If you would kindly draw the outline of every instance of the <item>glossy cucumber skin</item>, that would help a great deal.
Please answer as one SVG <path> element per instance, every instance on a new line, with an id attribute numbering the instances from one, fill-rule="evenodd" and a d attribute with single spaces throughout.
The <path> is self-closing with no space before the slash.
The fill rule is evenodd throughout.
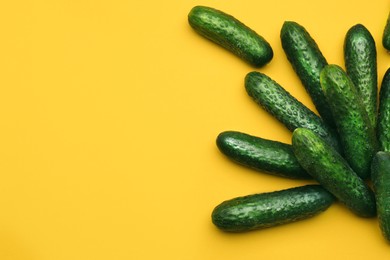
<path id="1" fill-rule="evenodd" d="M 294 179 L 313 179 L 310 175 L 306 173 L 304 169 L 300 165 L 294 155 L 291 145 L 271 140 L 265 139 L 244 133 L 233 131 L 226 131 L 219 134 L 216 141 L 218 149 L 231 160 L 237 163 L 258 171 L 268 173 L 277 176 Z"/>
<path id="2" fill-rule="evenodd" d="M 383 78 L 379 94 L 379 106 L 378 113 L 377 130 L 376 128 L 379 146 L 379 150 L 384 151 L 390 151 L 390 67 L 386 72 Z"/>
<path id="3" fill-rule="evenodd" d="M 339 134 L 344 156 L 352 168 L 361 178 L 366 179 L 370 177 L 370 166 L 372 158 L 377 150 L 377 142 L 375 130 L 370 121 L 361 99 L 356 89 L 351 80 L 343 69 L 337 65 L 330 64 L 326 66 L 321 73 L 321 84 L 331 109 L 336 125 L 337 130 Z"/>
<path id="4" fill-rule="evenodd" d="M 334 126 L 334 122 L 320 84 L 320 72 L 328 63 L 315 41 L 303 26 L 293 21 L 285 21 L 280 32 L 281 43 L 286 56 L 303 85 L 310 96 L 318 112 L 322 118 L 328 125 L 332 127 Z"/>
<path id="5" fill-rule="evenodd" d="M 374 157 L 372 163 L 372 178 L 373 188 L 376 195 L 376 200 L 378 219 L 380 228 L 384 237 L 390 242 L 390 152 L 379 151 Z"/>
<path id="6" fill-rule="evenodd" d="M 203 6 L 194 6 L 188 14 L 188 21 L 191 27 L 199 34 L 233 53 L 250 64 L 256 67 L 262 67 L 271 61 L 273 57 L 273 50 L 269 43 L 261 36 L 241 22 L 232 16 L 214 8 Z"/>
<path id="7" fill-rule="evenodd" d="M 323 122 L 321 118 L 294 97 L 275 81 L 265 74 L 254 71 L 247 74 L 245 78 L 245 87 L 248 94 L 251 98 L 265 110 L 272 115 L 283 124 L 292 132 L 297 128 L 302 127 L 313 130 L 323 138 L 332 144 L 338 151 L 340 148 L 338 137 L 335 131 Z"/>
<path id="8" fill-rule="evenodd" d="M 354 84 L 362 100 L 364 106 L 368 114 L 370 121 L 373 126 L 376 126 L 377 112 L 377 93 L 378 89 L 377 62 L 377 55 L 375 41 L 371 34 L 365 26 L 361 24 L 356 24 L 349 29 L 346 35 L 344 43 L 344 56 L 346 71 L 348 75 Z"/>
<path id="9" fill-rule="evenodd" d="M 337 198 L 353 212 L 357 215 L 363 217 L 372 217 L 376 215 L 375 197 L 373 192 L 367 184 L 355 173 L 342 156 L 329 145 L 316 135 L 313 131 L 304 128 L 300 128 L 293 131 L 292 143 L 294 154 L 303 168 L 317 181 Z"/>
<path id="10" fill-rule="evenodd" d="M 382 44 L 384 48 L 388 51 L 390 51 L 390 13 L 389 13 L 387 18 L 383 33 L 382 38 Z"/>
<path id="11" fill-rule="evenodd" d="M 225 201 L 215 207 L 212 213 L 212 221 L 220 230 L 231 232 L 241 232 L 272 227 L 305 219 L 312 217 L 326 210 L 334 201 L 334 197 L 321 186 L 313 184 L 281 190 L 244 196 Z"/>

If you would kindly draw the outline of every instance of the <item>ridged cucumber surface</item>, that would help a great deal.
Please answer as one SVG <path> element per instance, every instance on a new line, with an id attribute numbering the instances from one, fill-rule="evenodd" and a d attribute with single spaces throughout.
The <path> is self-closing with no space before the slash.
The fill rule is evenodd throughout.
<path id="1" fill-rule="evenodd" d="M 248 94 L 251 98 L 265 110 L 272 115 L 283 124 L 291 131 L 293 131 L 297 128 L 302 127 L 311 129 L 334 146 L 338 150 L 340 149 L 338 137 L 335 131 L 323 122 L 321 118 L 294 97 L 273 79 L 261 72 L 254 71 L 247 74 L 245 78 L 245 87 Z"/>
<path id="2" fill-rule="evenodd" d="M 244 196 L 225 201 L 215 207 L 212 213 L 212 222 L 220 229 L 224 231 L 235 232 L 241 232 L 272 227 L 305 219 L 312 217 L 326 210 L 334 201 L 334 197 L 321 186 L 313 184 L 281 190 Z"/>
<path id="3" fill-rule="evenodd" d="M 382 44 L 384 48 L 388 51 L 390 51 L 390 13 L 389 13 L 385 24 L 383 33 L 382 38 Z"/>
<path id="4" fill-rule="evenodd" d="M 380 228 L 384 237 L 390 242 L 390 152 L 379 151 L 374 157 L 372 164 L 372 180 L 374 191 L 376 195 L 376 200 L 378 219 Z"/>
<path id="5" fill-rule="evenodd" d="M 379 146 L 379 150 L 384 151 L 390 151 L 390 67 L 386 72 L 383 78 L 379 94 L 379 104 L 378 115 L 377 130 L 376 128 L 378 140 Z"/>
<path id="6" fill-rule="evenodd" d="M 304 27 L 296 22 L 292 21 L 285 21 L 282 27 L 280 35 L 282 46 L 287 58 L 291 64 L 293 69 L 301 81 L 307 92 L 310 96 L 319 114 L 328 125 L 334 126 L 332 115 L 320 85 L 320 72 L 328 63 L 326 59 L 319 48 L 318 44 Z"/>
<path id="7" fill-rule="evenodd" d="M 268 173 L 277 176 L 294 179 L 313 179 L 310 175 L 306 173 L 304 169 L 300 165 L 294 155 L 291 145 L 258 137 L 237 131 L 226 131 L 219 134 L 216 141 L 217 146 L 221 152 L 233 161 L 241 165 L 248 167 L 257 171 Z"/>
<path id="8" fill-rule="evenodd" d="M 298 128 L 293 132 L 292 143 L 294 154 L 303 168 L 317 181 L 337 198 L 353 212 L 357 215 L 363 217 L 372 217 L 376 215 L 375 197 L 373 192 L 370 188 L 352 169 L 344 158 L 326 142 L 311 130 L 302 128 Z"/>
<path id="9" fill-rule="evenodd" d="M 228 50 L 255 67 L 261 67 L 270 62 L 273 57 L 273 51 L 271 46 L 263 37 L 231 15 L 217 9 L 205 6 L 194 6 L 188 14 L 188 21 L 190 25 L 197 33 Z"/>
<path id="10" fill-rule="evenodd" d="M 371 123 L 374 127 L 376 126 L 377 112 L 377 93 L 378 89 L 377 62 L 377 55 L 375 41 L 368 29 L 363 24 L 356 24 L 349 29 L 346 35 L 344 43 L 344 56 L 346 71 L 348 75 L 354 84 L 362 100 L 364 107 L 367 112 Z"/>
<path id="11" fill-rule="evenodd" d="M 370 177 L 370 167 L 371 161 L 377 149 L 377 142 L 375 130 L 370 121 L 361 99 L 353 83 L 344 70 L 340 66 L 331 64 L 325 67 L 321 73 L 321 84 L 331 109 L 338 133 L 340 138 L 344 156 L 352 168 L 361 178 L 366 179 Z"/>

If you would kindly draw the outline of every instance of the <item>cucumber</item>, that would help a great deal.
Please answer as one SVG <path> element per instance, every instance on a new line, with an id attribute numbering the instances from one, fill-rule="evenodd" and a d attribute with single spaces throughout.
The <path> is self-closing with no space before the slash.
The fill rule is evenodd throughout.
<path id="1" fill-rule="evenodd" d="M 332 127 L 334 126 L 332 115 L 320 85 L 320 72 L 328 63 L 315 41 L 303 26 L 293 21 L 285 21 L 282 27 L 280 35 L 282 46 L 287 58 L 303 85 L 307 92 L 310 96 L 319 114 L 328 125 Z"/>
<path id="2" fill-rule="evenodd" d="M 310 218 L 326 210 L 334 201 L 334 197 L 320 185 L 311 184 L 277 191 L 254 194 L 240 197 L 225 201 L 215 207 L 212 213 L 212 221 L 215 226 L 224 231 L 233 232 L 241 232 L 272 227 L 297 221 Z"/>
<path id="3" fill-rule="evenodd" d="M 384 29 L 382 37 L 382 44 L 384 48 L 388 51 L 390 51 L 390 13 L 388 13 L 387 20 Z"/>
<path id="4" fill-rule="evenodd" d="M 219 134 L 216 141 L 217 146 L 221 152 L 233 161 L 241 165 L 248 167 L 257 171 L 268 173 L 272 175 L 294 179 L 312 179 L 299 164 L 293 153 L 291 145 L 250 135 L 245 133 L 234 131 L 226 131 Z"/>
<path id="5" fill-rule="evenodd" d="M 364 107 L 361 99 L 354 85 L 343 69 L 337 65 L 330 64 L 325 67 L 321 73 L 321 84 L 331 109 L 339 135 L 344 155 L 346 159 L 352 168 L 361 178 L 366 179 L 370 177 L 370 165 L 377 148 L 377 143 L 375 129 L 371 124 L 367 113 Z"/>
<path id="6" fill-rule="evenodd" d="M 378 115 L 377 130 L 376 128 L 379 146 L 378 150 L 385 151 L 390 151 L 390 67 L 385 73 L 382 81 L 380 90 L 379 95 L 379 104 Z"/>
<path id="7" fill-rule="evenodd" d="M 342 203 L 354 213 L 359 216 L 364 217 L 372 217 L 376 215 L 375 197 L 373 192 L 370 188 L 352 169 L 344 158 L 326 142 L 311 130 L 303 128 L 298 128 L 293 132 L 292 141 L 292 145 L 294 153 L 298 161 L 307 172 L 325 188 L 335 196 Z"/>
<path id="8" fill-rule="evenodd" d="M 377 62 L 377 55 L 375 41 L 368 29 L 363 24 L 356 24 L 349 29 L 344 40 L 344 60 L 347 74 L 354 84 L 361 98 L 366 111 L 367 111 L 371 123 L 374 127 L 376 126 L 377 112 L 377 93 L 378 89 Z"/>
<path id="9" fill-rule="evenodd" d="M 245 78 L 245 87 L 248 94 L 253 100 L 283 124 L 292 132 L 298 127 L 302 127 L 310 129 L 314 131 L 330 143 L 338 150 L 340 149 L 336 132 L 325 124 L 320 117 L 300 102 L 275 81 L 263 73 L 254 71 L 247 74 Z"/>
<path id="10" fill-rule="evenodd" d="M 379 151 L 374 157 L 372 163 L 372 178 L 373 188 L 376 195 L 376 200 L 378 219 L 380 228 L 385 239 L 390 242 L 390 179 L 390 152 Z"/>
<path id="11" fill-rule="evenodd" d="M 188 21 L 190 25 L 197 33 L 226 49 L 239 57 L 248 63 L 255 67 L 262 67 L 271 61 L 273 57 L 273 52 L 272 48 L 265 38 L 258 34 L 240 21 L 228 14 L 214 8 L 203 6 L 194 6 L 188 14 Z"/>

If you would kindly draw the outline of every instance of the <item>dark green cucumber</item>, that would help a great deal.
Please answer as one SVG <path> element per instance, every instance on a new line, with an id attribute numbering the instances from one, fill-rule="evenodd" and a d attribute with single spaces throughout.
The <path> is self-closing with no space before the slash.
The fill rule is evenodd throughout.
<path id="1" fill-rule="evenodd" d="M 261 36 L 241 22 L 232 16 L 214 8 L 203 6 L 194 6 L 188 14 L 188 21 L 191 27 L 199 34 L 228 50 L 255 67 L 259 67 L 263 66 L 271 61 L 273 57 L 273 51 L 269 43 Z"/>
<path id="2" fill-rule="evenodd" d="M 378 118 L 377 127 L 376 132 L 377 130 L 377 136 L 379 144 L 379 150 L 386 151 L 390 151 L 390 67 L 386 72 L 383 78 L 379 94 L 379 103 Z"/>
<path id="3" fill-rule="evenodd" d="M 272 227 L 305 219 L 312 217 L 326 210 L 334 201 L 334 197 L 320 185 L 307 185 L 276 191 L 249 195 L 225 201 L 218 205 L 212 212 L 212 222 L 220 229 L 224 231 L 235 232 L 241 232 Z"/>
<path id="4" fill-rule="evenodd" d="M 373 126 L 376 126 L 377 112 L 377 93 L 378 89 L 377 62 L 377 55 L 375 41 L 368 29 L 363 24 L 356 24 L 349 29 L 344 40 L 344 57 L 346 72 L 354 84 L 358 92 L 362 99 L 363 104 L 368 114 L 370 121 Z"/>
<path id="5" fill-rule="evenodd" d="M 384 237 L 390 242 L 390 179 L 390 152 L 379 151 L 374 157 L 372 163 L 372 178 L 373 188 L 376 195 L 376 200 L 378 219 L 380 228 Z"/>
<path id="6" fill-rule="evenodd" d="M 382 44 L 384 48 L 388 51 L 390 51 L 390 12 L 387 17 L 387 20 L 384 29 L 382 37 Z"/>
<path id="7" fill-rule="evenodd" d="M 311 130 L 302 128 L 298 128 L 293 132 L 292 143 L 294 154 L 303 168 L 316 180 L 344 204 L 353 212 L 357 215 L 363 217 L 372 217 L 376 215 L 375 197 L 373 192 L 369 187 L 352 169 L 344 158 L 326 142 Z"/>
<path id="8" fill-rule="evenodd" d="M 216 141 L 217 146 L 221 152 L 233 161 L 237 163 L 258 171 L 268 173 L 277 176 L 295 179 L 312 179 L 299 164 L 293 153 L 291 145 L 283 143 L 277 141 L 269 140 L 236 131 L 226 131 L 219 134 Z"/>
<path id="9" fill-rule="evenodd" d="M 370 121 L 361 99 L 354 85 L 343 69 L 337 65 L 327 65 L 321 73 L 321 84 L 331 109 L 333 116 L 339 135 L 344 154 L 346 159 L 354 171 L 363 179 L 367 179 L 370 174 L 370 165 L 377 148 L 377 143 L 375 130 Z"/>
<path id="10" fill-rule="evenodd" d="M 247 74 L 245 78 L 245 87 L 248 94 L 253 100 L 287 127 L 291 131 L 292 131 L 299 127 L 304 127 L 314 131 L 330 143 L 337 149 L 339 149 L 338 138 L 334 130 L 329 127 L 323 122 L 321 118 L 295 98 L 275 81 L 265 74 L 254 71 Z"/>
<path id="11" fill-rule="evenodd" d="M 293 69 L 301 81 L 307 92 L 310 96 L 319 114 L 328 125 L 334 126 L 332 116 L 320 85 L 320 71 L 328 64 L 325 58 L 314 39 L 311 36 L 307 30 L 301 25 L 292 21 L 287 21 L 283 24 L 280 35 L 282 46 L 287 58 L 291 64 Z"/>

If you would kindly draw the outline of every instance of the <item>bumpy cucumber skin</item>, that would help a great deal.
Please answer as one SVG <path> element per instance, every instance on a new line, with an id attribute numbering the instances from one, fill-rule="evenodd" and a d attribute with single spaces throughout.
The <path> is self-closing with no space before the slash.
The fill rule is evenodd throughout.
<path id="1" fill-rule="evenodd" d="M 313 131 L 302 128 L 298 128 L 293 132 L 292 143 L 294 154 L 303 168 L 316 180 L 344 204 L 353 212 L 357 215 L 363 217 L 372 217 L 376 215 L 375 197 L 373 192 L 370 188 L 352 169 L 341 155 L 319 137 Z"/>
<path id="2" fill-rule="evenodd" d="M 272 175 L 294 179 L 313 179 L 310 175 L 306 173 L 304 169 L 300 165 L 294 155 L 291 145 L 283 143 L 277 141 L 269 140 L 244 133 L 235 131 L 226 131 L 219 134 L 216 141 L 217 146 L 221 152 L 234 162 L 258 171 L 268 173 Z"/>
<path id="3" fill-rule="evenodd" d="M 379 146 L 379 150 L 384 151 L 390 151 L 390 67 L 386 72 L 383 78 L 379 94 L 379 104 L 378 115 L 377 130 L 376 128 L 378 140 Z"/>
<path id="4" fill-rule="evenodd" d="M 380 228 L 385 239 L 390 242 L 390 152 L 379 151 L 374 157 L 372 163 L 372 178 L 373 188 L 376 195 L 377 214 Z"/>
<path id="5" fill-rule="evenodd" d="M 191 27 L 198 33 L 204 37 L 223 47 L 255 67 L 262 67 L 271 61 L 273 57 L 273 51 L 271 45 L 261 36 L 241 22 L 232 16 L 214 8 L 203 6 L 194 6 L 188 14 L 188 21 Z"/>
<path id="6" fill-rule="evenodd" d="M 372 158 L 377 150 L 377 142 L 375 130 L 371 124 L 361 99 L 356 89 L 351 80 L 343 69 L 337 65 L 330 64 L 326 66 L 321 73 L 321 84 L 331 109 L 339 135 L 344 155 L 346 159 L 352 168 L 361 178 L 366 179 L 370 177 L 370 166 Z"/>
<path id="7" fill-rule="evenodd" d="M 390 14 L 389 12 L 387 19 L 384 29 L 382 37 L 382 44 L 384 48 L 388 51 L 390 51 Z"/>
<path id="8" fill-rule="evenodd" d="M 356 24 L 349 29 L 344 40 L 344 56 L 346 71 L 348 75 L 354 84 L 361 98 L 370 119 L 371 125 L 376 126 L 377 112 L 377 93 L 378 89 L 377 62 L 377 55 L 375 41 L 368 29 L 363 24 Z"/>
<path id="9" fill-rule="evenodd" d="M 326 210 L 334 201 L 334 196 L 319 185 L 312 184 L 283 190 L 256 194 L 239 197 L 225 201 L 215 207 L 212 213 L 212 221 L 220 230 L 231 232 L 243 232 L 258 229 L 262 229 L 289 223 L 309 218 L 314 216 Z"/>
<path id="10" fill-rule="evenodd" d="M 283 49 L 294 71 L 295 71 L 312 100 L 318 112 L 322 118 L 329 126 L 333 127 L 334 125 L 332 115 L 322 90 L 320 83 L 320 72 L 328 63 L 323 55 L 316 42 L 302 25 L 292 21 L 285 21 L 280 32 L 280 36 Z"/>
<path id="11" fill-rule="evenodd" d="M 247 74 L 245 78 L 245 87 L 248 94 L 251 98 L 265 110 L 272 115 L 288 128 L 291 132 L 300 127 L 311 129 L 334 146 L 338 150 L 340 150 L 338 137 L 335 131 L 323 122 L 321 118 L 294 97 L 275 81 L 265 74 L 254 71 Z"/>

